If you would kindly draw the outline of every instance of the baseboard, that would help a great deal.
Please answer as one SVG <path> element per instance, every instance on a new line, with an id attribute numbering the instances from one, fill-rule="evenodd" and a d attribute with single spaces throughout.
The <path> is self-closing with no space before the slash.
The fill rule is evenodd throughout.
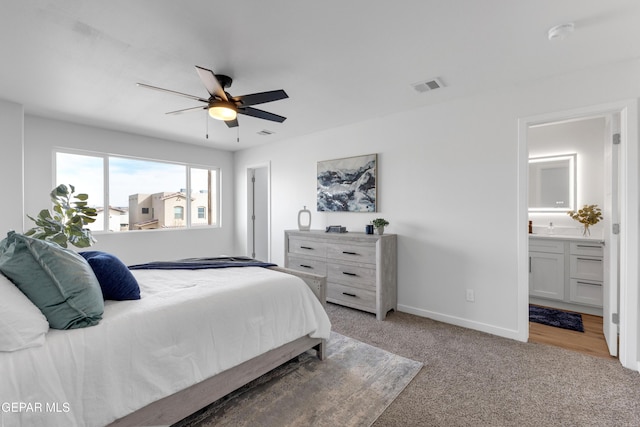
<path id="1" fill-rule="evenodd" d="M 524 342 L 528 339 L 523 337 L 522 331 L 504 328 L 463 318 L 440 313 L 400 304 L 398 306 L 398 311 L 432 319 L 438 321 L 479 331 L 502 337 Z"/>

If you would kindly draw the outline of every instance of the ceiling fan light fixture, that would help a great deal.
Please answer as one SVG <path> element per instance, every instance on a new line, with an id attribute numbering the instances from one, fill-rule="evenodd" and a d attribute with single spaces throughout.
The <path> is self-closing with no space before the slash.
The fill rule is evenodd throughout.
<path id="1" fill-rule="evenodd" d="M 237 119 L 237 111 L 234 104 L 228 102 L 222 101 L 214 104 L 209 107 L 208 111 L 210 116 L 215 119 L 225 121 L 229 121 Z"/>

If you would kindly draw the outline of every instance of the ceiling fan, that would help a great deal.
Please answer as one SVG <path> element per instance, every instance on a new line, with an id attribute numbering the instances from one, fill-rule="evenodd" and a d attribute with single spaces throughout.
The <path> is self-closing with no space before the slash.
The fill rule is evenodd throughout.
<path id="1" fill-rule="evenodd" d="M 196 71 L 210 95 L 208 99 L 141 83 L 137 83 L 138 86 L 146 88 L 174 94 L 205 103 L 206 105 L 169 112 L 165 114 L 180 114 L 184 112 L 207 109 L 212 118 L 224 121 L 229 128 L 238 127 L 237 113 L 266 120 L 282 123 L 287 118 L 272 113 L 251 107 L 251 106 L 287 98 L 289 97 L 283 89 L 232 97 L 225 89 L 230 87 L 232 83 L 232 78 L 223 74 L 216 75 L 213 71 L 196 65 Z"/>

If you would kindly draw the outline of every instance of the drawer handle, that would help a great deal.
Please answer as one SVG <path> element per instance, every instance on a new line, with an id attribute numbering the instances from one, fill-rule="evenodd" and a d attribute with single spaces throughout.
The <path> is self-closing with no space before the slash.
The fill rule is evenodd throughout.
<path id="1" fill-rule="evenodd" d="M 601 284 L 597 283 L 592 283 L 580 281 L 575 282 L 578 284 L 586 285 L 597 286 L 602 286 Z"/>
<path id="2" fill-rule="evenodd" d="M 312 250 L 314 250 L 314 248 L 305 246 L 301 246 L 301 249 Z"/>
<path id="3" fill-rule="evenodd" d="M 578 244 L 577 247 L 586 248 L 592 248 L 601 249 L 601 246 L 597 245 L 584 245 Z"/>
<path id="4" fill-rule="evenodd" d="M 342 294 L 347 296 L 354 297 L 354 298 L 358 296 L 355 294 L 344 292 L 342 292 Z"/>
<path id="5" fill-rule="evenodd" d="M 358 253 L 349 251 L 344 251 L 341 253 L 345 254 L 350 255 L 359 255 Z"/>
<path id="6" fill-rule="evenodd" d="M 358 275 L 355 273 L 347 272 L 343 272 L 344 275 L 353 276 L 354 276 L 354 277 Z"/>
<path id="7" fill-rule="evenodd" d="M 300 264 L 299 266 L 304 268 L 311 269 L 314 267 L 308 265 Z"/>
<path id="8" fill-rule="evenodd" d="M 586 261 L 602 262 L 602 259 L 585 258 L 582 258 L 578 257 L 577 260 Z"/>

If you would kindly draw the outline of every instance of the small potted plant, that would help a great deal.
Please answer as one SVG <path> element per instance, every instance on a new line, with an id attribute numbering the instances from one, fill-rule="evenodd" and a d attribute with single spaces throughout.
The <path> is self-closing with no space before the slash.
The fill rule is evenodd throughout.
<path id="1" fill-rule="evenodd" d="M 598 223 L 602 218 L 601 210 L 598 206 L 594 204 L 595 205 L 584 205 L 584 207 L 576 212 L 577 211 L 569 211 L 568 214 L 571 218 L 583 224 L 583 228 L 582 233 L 585 237 L 590 235 L 589 227 Z"/>
<path id="2" fill-rule="evenodd" d="M 381 235 L 384 233 L 384 227 L 388 225 L 389 225 L 389 223 L 386 219 L 382 218 L 377 218 L 371 221 L 378 234 Z"/>

